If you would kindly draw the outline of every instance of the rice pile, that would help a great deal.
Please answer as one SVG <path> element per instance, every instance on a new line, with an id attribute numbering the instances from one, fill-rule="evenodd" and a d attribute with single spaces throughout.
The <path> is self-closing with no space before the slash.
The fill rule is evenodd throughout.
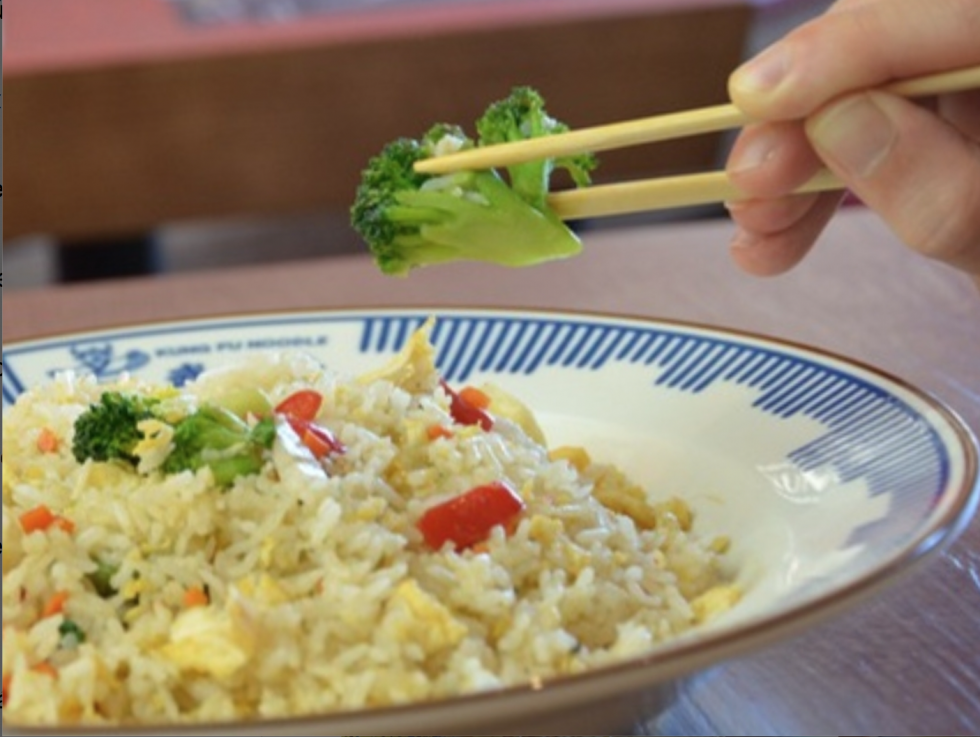
<path id="1" fill-rule="evenodd" d="M 110 385 L 68 373 L 23 395 L 3 418 L 3 667 L 5 720 L 22 725 L 172 723 L 290 716 L 439 698 L 577 672 L 645 651 L 731 606 L 739 595 L 724 573 L 725 540 L 700 541 L 691 531 L 691 513 L 681 500 L 650 497 L 614 468 L 591 460 L 583 448 L 546 448 L 532 414 L 513 398 L 487 386 L 493 429 L 455 422 L 432 357 L 426 326 L 398 357 L 369 376 L 338 376 L 303 353 L 262 354 L 203 375 L 181 390 L 128 377 Z M 218 489 L 208 468 L 165 475 L 159 468 L 169 449 L 165 431 L 139 446 L 140 469 L 115 462 L 77 462 L 71 453 L 75 420 L 107 390 L 151 395 L 184 410 L 222 400 L 233 387 L 259 387 L 275 404 L 299 389 L 314 389 L 324 397 L 318 419 L 346 448 L 319 461 L 283 422 L 261 471 Z M 417 525 L 425 510 L 476 487 L 502 481 L 518 493 L 525 506 L 510 524 L 495 526 L 479 544 L 431 549 Z M 46 529 L 24 532 L 22 518 L 43 504 L 56 518 Z"/>

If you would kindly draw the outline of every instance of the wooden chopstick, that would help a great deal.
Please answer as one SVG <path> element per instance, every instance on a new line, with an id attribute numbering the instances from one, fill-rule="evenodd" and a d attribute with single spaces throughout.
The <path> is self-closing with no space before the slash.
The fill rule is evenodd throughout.
<path id="1" fill-rule="evenodd" d="M 574 189 L 552 193 L 548 198 L 549 207 L 564 221 L 660 210 L 741 200 L 746 198 L 745 194 L 732 184 L 724 170 L 690 175 L 657 178 Z M 799 194 L 838 190 L 845 186 L 830 170 L 823 170 L 794 192 Z"/>
<path id="2" fill-rule="evenodd" d="M 413 166 L 417 172 L 428 174 L 446 174 L 458 171 L 497 168 L 542 159 L 592 152 L 597 152 L 709 133 L 742 126 L 750 122 L 748 117 L 731 103 L 716 106 L 579 129 L 557 134 L 490 146 L 480 147 L 420 160 Z"/>
<path id="3" fill-rule="evenodd" d="M 731 103 L 716 106 L 579 129 L 563 133 L 515 142 L 476 148 L 421 160 L 415 164 L 416 172 L 430 174 L 444 174 L 457 171 L 496 168 L 539 159 L 595 152 L 704 134 L 743 126 L 753 121 Z M 881 88 L 894 94 L 910 97 L 958 92 L 980 87 L 980 66 L 920 77 L 890 84 Z"/>

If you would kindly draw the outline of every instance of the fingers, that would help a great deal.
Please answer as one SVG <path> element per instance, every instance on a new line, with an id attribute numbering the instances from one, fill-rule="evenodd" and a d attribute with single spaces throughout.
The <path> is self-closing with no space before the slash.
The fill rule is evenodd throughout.
<path id="1" fill-rule="evenodd" d="M 738 69 L 730 78 L 729 89 L 732 101 L 751 116 L 767 120 L 790 120 L 805 117 L 841 94 L 880 86 L 889 81 L 976 64 L 980 59 L 980 3 L 974 0 L 853 0 L 839 3 L 830 12 L 802 26 Z"/>
<path id="2" fill-rule="evenodd" d="M 751 234 L 766 235 L 781 232 L 799 223 L 814 206 L 818 198 L 816 193 L 770 199 L 747 200 L 725 203 L 732 218 L 739 227 L 743 236 Z"/>
<path id="3" fill-rule="evenodd" d="M 980 142 L 980 89 L 964 93 L 942 97 L 937 103 L 937 113 L 967 137 Z"/>
<path id="4" fill-rule="evenodd" d="M 980 1 L 965 0 L 838 0 L 825 15 L 806 24 L 736 71 L 729 84 L 733 102 L 762 123 L 747 127 L 737 138 L 726 169 L 737 186 L 755 199 L 731 207 L 732 217 L 740 227 L 731 249 L 734 260 L 752 274 L 777 274 L 793 266 L 805 255 L 840 202 L 837 195 L 802 198 L 788 194 L 826 164 L 866 203 L 881 215 L 902 239 L 918 251 L 980 276 L 980 91 L 942 97 L 927 107 L 873 90 L 891 81 L 980 63 Z"/>
<path id="5" fill-rule="evenodd" d="M 807 253 L 838 204 L 840 197 L 836 194 L 785 196 L 811 178 L 822 165 L 807 137 L 802 123 L 757 124 L 745 128 L 733 146 L 727 169 L 730 179 L 753 199 L 728 204 L 730 215 L 739 227 L 731 249 L 733 260 L 744 270 L 757 276 L 769 276 L 783 273 L 797 264 Z"/>
<path id="6" fill-rule="evenodd" d="M 802 124 L 797 122 L 786 122 L 754 125 L 746 127 L 736 140 L 729 155 L 726 171 L 729 177 L 737 187 L 753 197 L 768 198 L 781 196 L 797 188 L 814 176 L 822 164 L 809 142 Z"/>
<path id="7" fill-rule="evenodd" d="M 739 227 L 730 247 L 731 257 L 742 270 L 757 276 L 771 276 L 787 272 L 805 257 L 838 207 L 841 199 L 841 194 L 831 192 L 818 195 L 804 195 L 773 200 L 755 200 L 729 205 L 731 216 Z"/>
<path id="8" fill-rule="evenodd" d="M 980 142 L 967 138 L 958 127 L 907 100 L 880 92 L 853 94 L 829 105 L 808 120 L 806 131 L 817 153 L 845 182 L 859 198 L 880 214 L 902 240 L 925 255 L 942 260 L 973 274 L 980 274 Z"/>

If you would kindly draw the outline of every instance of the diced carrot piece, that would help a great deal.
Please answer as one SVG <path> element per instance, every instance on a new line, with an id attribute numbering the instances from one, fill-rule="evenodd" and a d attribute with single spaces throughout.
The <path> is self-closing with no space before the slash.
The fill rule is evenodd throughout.
<path id="1" fill-rule="evenodd" d="M 55 521 L 56 517 L 47 506 L 41 505 L 22 514 L 19 519 L 24 532 L 29 534 L 34 532 L 47 530 Z"/>
<path id="2" fill-rule="evenodd" d="M 68 592 L 60 591 L 54 594 L 48 601 L 42 611 L 42 618 L 48 618 L 63 613 L 65 605 L 69 598 Z"/>
<path id="3" fill-rule="evenodd" d="M 432 424 L 427 429 L 427 435 L 430 440 L 435 440 L 441 438 L 449 438 L 453 437 L 453 432 L 448 428 L 439 424 Z"/>
<path id="4" fill-rule="evenodd" d="M 322 426 L 307 420 L 287 415 L 287 420 L 294 431 L 307 448 L 319 459 L 334 453 L 342 454 L 346 452 L 344 445 L 338 441 L 331 431 Z"/>
<path id="5" fill-rule="evenodd" d="M 12 676 L 11 674 L 3 675 L 2 682 L 2 704 L 6 705 L 8 700 L 8 696 L 10 691 Z"/>
<path id="6" fill-rule="evenodd" d="M 58 672 L 54 666 L 46 662 L 42 662 L 32 667 L 31 670 L 40 674 L 46 675 L 54 679 L 58 678 Z"/>
<path id="7" fill-rule="evenodd" d="M 491 403 L 491 399 L 486 393 L 481 390 L 471 386 L 466 386 L 459 391 L 459 395 L 465 402 L 478 409 L 483 410 L 487 409 Z"/>
<path id="8" fill-rule="evenodd" d="M 207 606 L 210 602 L 208 596 L 204 590 L 198 587 L 191 587 L 186 590 L 183 597 L 183 604 L 185 608 L 191 608 L 203 606 Z"/>
<path id="9" fill-rule="evenodd" d="M 330 442 L 329 438 L 321 433 L 314 431 L 311 426 L 306 429 L 302 436 L 302 442 L 313 454 L 315 458 L 320 459 L 330 454 L 334 449 L 335 445 Z"/>
<path id="10" fill-rule="evenodd" d="M 75 524 L 66 518 L 56 515 L 45 505 L 41 505 L 19 516 L 20 522 L 23 529 L 27 534 L 46 531 L 53 526 L 71 535 L 75 529 Z"/>
<path id="11" fill-rule="evenodd" d="M 36 442 L 38 450 L 43 453 L 53 453 L 59 448 L 59 438 L 53 431 L 48 428 L 43 428 L 40 432 Z"/>

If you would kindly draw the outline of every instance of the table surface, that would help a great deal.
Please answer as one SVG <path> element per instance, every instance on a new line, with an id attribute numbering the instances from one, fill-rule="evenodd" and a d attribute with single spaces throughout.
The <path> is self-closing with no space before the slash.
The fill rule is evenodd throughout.
<path id="1" fill-rule="evenodd" d="M 872 214 L 856 207 L 840 213 L 811 257 L 793 272 L 775 279 L 757 279 L 738 272 L 726 255 L 731 226 L 726 220 L 595 229 L 582 233 L 586 251 L 577 258 L 533 269 L 513 270 L 470 264 L 423 268 L 405 280 L 381 276 L 366 255 L 12 292 L 2 300 L 4 342 L 67 331 L 166 318 L 227 314 L 271 309 L 399 305 L 459 305 L 564 308 L 677 319 L 747 330 L 809 344 L 873 365 L 917 385 L 951 405 L 975 431 L 980 429 L 980 293 L 970 279 L 907 251 Z M 676 706 L 645 732 L 673 734 L 949 734 L 980 734 L 980 522 L 978 518 L 950 549 L 876 598 L 806 634 L 727 664 L 688 684 Z"/>

